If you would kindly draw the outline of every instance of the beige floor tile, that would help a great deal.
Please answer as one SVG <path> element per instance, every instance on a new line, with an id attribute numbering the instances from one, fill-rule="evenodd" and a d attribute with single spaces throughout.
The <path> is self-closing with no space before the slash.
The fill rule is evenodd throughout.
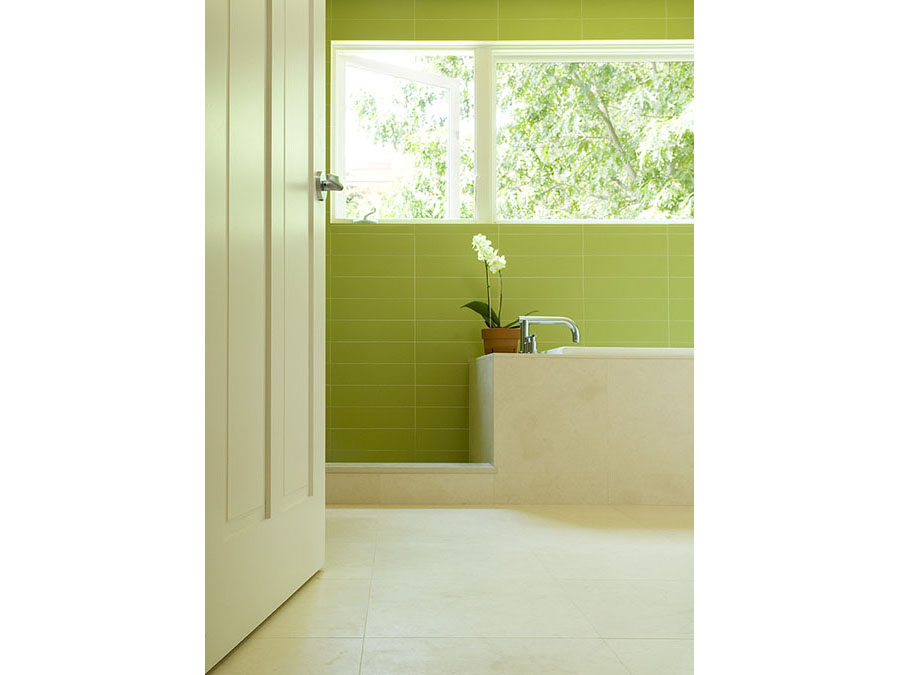
<path id="1" fill-rule="evenodd" d="M 506 509 L 490 507 L 478 508 L 460 507 L 456 508 L 440 507 L 429 508 L 419 507 L 389 507 L 381 510 L 378 520 L 378 543 L 390 542 L 399 543 L 439 542 L 449 543 L 456 542 L 464 543 L 476 540 L 486 540 L 490 541 L 515 539 L 516 535 L 510 531 L 510 514 Z"/>
<path id="2" fill-rule="evenodd" d="M 562 582 L 573 600 L 603 638 L 691 638 L 693 634 L 693 583 L 688 581 L 658 581 L 597 580 Z"/>
<path id="3" fill-rule="evenodd" d="M 289 599 L 257 629 L 253 636 L 262 638 L 307 637 L 362 637 L 366 618 L 370 581 L 364 580 L 326 579 L 317 576 L 308 582 Z"/>
<path id="4" fill-rule="evenodd" d="M 693 579 L 693 548 L 691 542 L 680 540 L 649 530 L 632 531 L 599 532 L 589 537 L 582 537 L 538 551 L 535 555 L 544 565 L 551 576 L 558 579 L 689 580 Z"/>
<path id="5" fill-rule="evenodd" d="M 693 671 L 693 640 L 678 640 L 608 639 L 607 643 L 627 667 L 632 675 L 691 675 Z"/>
<path id="6" fill-rule="evenodd" d="M 560 582 L 503 580 L 450 580 L 436 579 L 411 582 L 373 579 L 366 630 L 366 637 L 596 637 L 597 633 L 565 594 Z"/>
<path id="7" fill-rule="evenodd" d="M 434 579 L 452 580 L 485 579 L 525 579 L 544 580 L 548 573 L 533 552 L 513 543 L 478 538 L 468 541 L 401 543 L 393 539 L 386 542 L 379 542 L 374 562 L 374 578 L 412 581 Z"/>
<path id="8" fill-rule="evenodd" d="M 319 578 L 328 579 L 368 579 L 372 577 L 375 546 L 375 540 L 359 541 L 332 539 L 326 541 L 326 548 L 324 566 L 318 574 Z"/>
<path id="9" fill-rule="evenodd" d="M 250 638 L 243 643 L 209 673 L 213 675 L 347 675 L 358 671 L 361 653 L 362 640 L 325 638 L 277 639 Z"/>
<path id="10" fill-rule="evenodd" d="M 327 508 L 326 513 L 326 542 L 333 541 L 367 541 L 374 542 L 376 534 L 378 519 L 378 511 L 374 509 L 361 509 Z"/>
<path id="11" fill-rule="evenodd" d="M 620 506 L 517 506 L 513 507 L 458 507 L 328 508 L 326 515 L 326 558 L 324 569 L 293 596 L 214 672 L 220 675 L 311 675 L 358 672 L 362 633 L 366 633 L 362 673 L 466 674 L 493 673 L 585 673 L 604 675 L 682 675 L 692 671 L 692 507 Z"/>
<path id="12" fill-rule="evenodd" d="M 423 638 L 367 638 L 363 652 L 362 675 L 554 675 L 630 675 L 615 655 L 600 639 L 561 639 Z"/>

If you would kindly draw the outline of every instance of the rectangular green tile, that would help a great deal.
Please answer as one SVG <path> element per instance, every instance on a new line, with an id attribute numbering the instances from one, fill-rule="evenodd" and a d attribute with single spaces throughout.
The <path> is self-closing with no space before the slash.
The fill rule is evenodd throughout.
<path id="1" fill-rule="evenodd" d="M 478 260 L 474 252 L 470 255 L 417 255 L 415 259 L 415 269 L 417 277 L 469 277 L 484 278 L 484 264 Z"/>
<path id="2" fill-rule="evenodd" d="M 598 320 L 667 320 L 667 301 L 663 298 L 649 298 L 645 299 L 635 298 L 611 298 L 607 299 L 584 299 L 584 316 L 587 321 Z"/>
<path id="3" fill-rule="evenodd" d="M 668 339 L 668 325 L 666 321 L 587 321 L 584 330 L 586 340 L 609 342 L 620 342 L 624 343 L 657 341 L 664 342 Z"/>
<path id="4" fill-rule="evenodd" d="M 470 313 L 469 317 L 462 313 L 458 320 L 446 321 L 420 320 L 415 323 L 416 342 L 469 342 L 481 340 L 480 329 L 486 327 L 470 310 L 462 310 Z"/>
<path id="5" fill-rule="evenodd" d="M 454 298 L 418 298 L 415 303 L 416 319 L 421 320 L 464 320 L 468 319 L 477 322 L 477 315 L 467 308 L 461 306 L 471 300 L 485 300 L 483 289 L 479 294 L 468 297 Z"/>
<path id="6" fill-rule="evenodd" d="M 585 276 L 606 277 L 666 276 L 668 272 L 668 258 L 664 255 L 647 256 L 643 255 L 631 255 L 621 256 L 608 255 L 604 256 L 585 256 Z"/>
<path id="7" fill-rule="evenodd" d="M 694 335 L 693 334 L 693 321 L 672 321 L 670 324 L 670 338 L 673 343 L 677 342 L 681 344 L 688 343 L 693 344 Z"/>
<path id="8" fill-rule="evenodd" d="M 668 298 L 668 278 L 638 278 L 592 277 L 584 279 L 585 287 L 585 298 Z"/>
<path id="9" fill-rule="evenodd" d="M 332 364 L 390 364 L 413 363 L 415 355 L 415 342 L 332 342 Z"/>
<path id="10" fill-rule="evenodd" d="M 416 450 L 422 452 L 439 452 L 444 451 L 468 453 L 468 429 L 426 429 L 420 428 L 416 430 L 415 439 Z"/>
<path id="11" fill-rule="evenodd" d="M 460 386 L 420 385 L 415 387 L 416 405 L 422 407 L 430 407 L 434 406 L 443 407 L 465 407 L 468 405 L 469 391 L 467 386 Z"/>
<path id="12" fill-rule="evenodd" d="M 583 275 L 582 262 L 582 255 L 509 255 L 507 259 L 507 267 L 503 271 L 503 276 L 507 279 L 519 277 L 579 277 Z"/>
<path id="13" fill-rule="evenodd" d="M 389 450 L 346 450 L 329 448 L 326 452 L 327 461 L 332 462 L 384 463 L 422 461 L 416 459 L 415 451 L 411 449 Z"/>
<path id="14" fill-rule="evenodd" d="M 667 236 L 663 234 L 649 234 L 637 233 L 619 234 L 591 231 L 586 231 L 584 241 L 585 255 L 667 255 Z"/>
<path id="15" fill-rule="evenodd" d="M 382 407 L 370 406 L 368 407 L 334 407 L 330 409 L 332 429 L 337 429 L 414 428 L 416 416 L 415 407 Z"/>
<path id="16" fill-rule="evenodd" d="M 370 236 L 374 236 L 378 237 L 389 234 L 400 235 L 413 235 L 417 226 L 412 224 L 382 222 L 378 223 L 364 223 L 343 222 L 339 223 L 331 223 L 327 226 L 329 233 L 336 234 Z"/>
<path id="17" fill-rule="evenodd" d="M 356 298 L 360 299 L 381 298 L 410 298 L 414 297 L 415 280 L 411 277 L 407 278 L 367 277 L 332 277 L 332 298 Z"/>
<path id="18" fill-rule="evenodd" d="M 501 235 L 499 244 L 500 252 L 506 256 L 509 264 L 514 264 L 515 256 L 530 256 L 547 255 L 551 256 L 570 255 L 581 255 L 583 251 L 582 231 L 580 227 L 558 226 L 550 226 L 530 228 L 503 225 L 503 231 Z"/>
<path id="19" fill-rule="evenodd" d="M 379 19 L 383 20 L 390 19 L 413 19 L 415 15 L 415 0 L 391 0 L 387 2 L 380 0 L 340 0 L 334 4 L 331 15 L 331 19 L 353 19 L 364 20 Z"/>
<path id="20" fill-rule="evenodd" d="M 468 226 L 459 225 L 451 226 L 423 226 L 418 229 L 415 238 L 415 248 L 416 254 L 435 255 L 469 255 L 476 256 L 472 247 L 472 237 L 477 234 L 483 234 L 496 245 L 497 226 L 474 225 Z"/>
<path id="21" fill-rule="evenodd" d="M 694 251 L 693 247 L 694 241 L 693 235 L 669 234 L 669 255 L 693 255 Z"/>
<path id="22" fill-rule="evenodd" d="M 583 39 L 665 39 L 666 33 L 666 19 L 583 19 Z"/>
<path id="23" fill-rule="evenodd" d="M 667 39 L 694 39 L 694 22 L 693 18 L 686 19 L 680 18 L 670 18 L 667 22 Z"/>
<path id="24" fill-rule="evenodd" d="M 580 39 L 582 32 L 582 25 L 580 20 L 574 19 L 561 19 L 550 18 L 546 19 L 515 19 L 501 20 L 499 24 L 500 40 L 569 40 Z"/>
<path id="25" fill-rule="evenodd" d="M 584 231 L 586 235 L 595 234 L 666 234 L 671 232 L 672 225 L 661 222 L 656 223 L 587 223 L 583 224 Z"/>
<path id="26" fill-rule="evenodd" d="M 414 238 L 413 234 L 371 233 L 366 234 L 360 233 L 341 232 L 332 234 L 330 238 L 332 246 L 330 251 L 331 255 L 412 255 L 414 251 Z"/>
<path id="27" fill-rule="evenodd" d="M 329 387 L 330 397 L 330 406 L 369 406 L 374 405 L 397 406 L 414 406 L 416 402 L 416 390 L 414 385 L 374 386 L 352 385 L 333 385 Z"/>
<path id="28" fill-rule="evenodd" d="M 466 363 L 473 358 L 483 354 L 483 342 L 479 340 L 478 342 L 420 342 L 415 345 L 415 358 L 417 364 L 445 364 Z"/>
<path id="29" fill-rule="evenodd" d="M 416 381 L 416 372 L 413 364 L 351 364 L 333 363 L 331 367 L 331 383 L 339 385 L 396 385 L 411 384 Z"/>
<path id="30" fill-rule="evenodd" d="M 383 319 L 412 319 L 415 312 L 415 302 L 412 297 L 404 298 L 357 299 L 347 298 L 336 298 L 332 296 L 329 302 L 329 314 L 334 320 Z"/>
<path id="31" fill-rule="evenodd" d="M 669 300 L 669 318 L 672 320 L 686 320 L 693 321 L 694 317 L 693 303 L 693 299 L 681 298 L 674 298 Z"/>
<path id="32" fill-rule="evenodd" d="M 396 277 L 401 276 L 414 276 L 415 272 L 413 256 L 407 255 L 398 256 L 386 255 L 382 256 L 360 255 L 339 255 L 332 256 L 331 273 L 336 276 L 361 276 L 365 277 L 378 276 Z"/>
<path id="33" fill-rule="evenodd" d="M 458 408 L 418 407 L 416 414 L 416 429 L 468 429 L 468 408 Z"/>
<path id="34" fill-rule="evenodd" d="M 685 256 L 675 255 L 669 257 L 669 273 L 671 277 L 686 276 L 694 276 L 694 256 Z"/>
<path id="35" fill-rule="evenodd" d="M 694 17 L 694 0 L 666 0 L 667 4 L 667 12 L 668 18 L 679 17 Z"/>
<path id="36" fill-rule="evenodd" d="M 416 298 L 460 298 L 479 299 L 485 295 L 485 281 L 483 277 L 448 278 L 442 277 L 421 277 L 416 280 Z"/>
<path id="37" fill-rule="evenodd" d="M 608 18 L 666 18 L 666 0 L 583 0 L 583 17 L 587 19 Z M 667 1 L 671 4 L 672 0 Z"/>
<path id="38" fill-rule="evenodd" d="M 446 463 L 467 463 L 469 460 L 469 454 L 467 449 L 456 451 L 441 451 L 417 450 L 415 454 L 415 462 L 421 462 Z"/>
<path id="39" fill-rule="evenodd" d="M 509 280 L 504 285 L 504 298 L 525 298 L 537 300 L 545 298 L 572 298 L 581 297 L 583 292 L 583 280 L 579 278 L 518 278 Z"/>
<path id="40" fill-rule="evenodd" d="M 498 12 L 498 0 L 415 0 L 415 20 L 458 19 L 492 19 L 496 20 Z"/>
<path id="41" fill-rule="evenodd" d="M 667 226 L 668 234 L 694 234 L 694 224 L 671 224 Z"/>
<path id="42" fill-rule="evenodd" d="M 499 15 L 501 19 L 550 19 L 554 18 L 581 19 L 581 0 L 499 0 Z"/>
<path id="43" fill-rule="evenodd" d="M 681 277 L 669 279 L 669 298 L 694 298 L 694 282 L 693 278 Z"/>
<path id="44" fill-rule="evenodd" d="M 415 377 L 415 383 L 418 385 L 428 384 L 451 385 L 468 385 L 469 368 L 468 363 L 452 364 L 420 364 L 416 364 Z"/>
<path id="45" fill-rule="evenodd" d="M 391 342 L 406 341 L 413 342 L 416 338 L 415 323 L 411 321 L 371 320 L 360 320 L 333 320 L 329 322 L 330 326 L 329 340 L 343 342 L 361 342 L 384 341 Z"/>
<path id="46" fill-rule="evenodd" d="M 331 22 L 331 39 L 336 40 L 413 40 L 415 35 L 414 20 L 365 20 L 355 19 L 351 20 L 335 19 Z"/>
<path id="47" fill-rule="evenodd" d="M 332 437 L 333 449 L 340 450 L 413 450 L 415 445 L 415 429 L 374 429 L 370 430 L 350 429 L 333 429 Z"/>
<path id="48" fill-rule="evenodd" d="M 503 323 L 507 323 L 529 312 L 541 315 L 561 315 L 568 316 L 574 319 L 580 317 L 583 311 L 583 301 L 581 297 L 575 298 L 505 298 L 503 307 L 502 316 Z"/>
<path id="49" fill-rule="evenodd" d="M 417 40 L 496 40 L 498 35 L 498 23 L 495 19 L 456 19 L 434 20 L 417 20 L 415 24 Z"/>

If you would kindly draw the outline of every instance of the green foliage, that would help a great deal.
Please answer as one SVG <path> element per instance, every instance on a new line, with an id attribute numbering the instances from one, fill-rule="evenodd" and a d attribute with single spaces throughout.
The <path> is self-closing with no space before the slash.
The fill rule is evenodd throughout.
<path id="1" fill-rule="evenodd" d="M 487 303 L 480 301 L 472 301 L 461 306 L 461 308 L 470 308 L 482 317 L 487 327 L 492 328 L 496 327 L 511 328 L 518 327 L 519 323 L 518 318 L 513 321 L 501 326 L 499 318 L 497 314 L 491 307 L 490 311 Z M 537 310 L 531 310 L 525 314 L 526 316 L 536 313 Z"/>
<path id="2" fill-rule="evenodd" d="M 693 63 L 527 63 L 499 63 L 497 76 L 498 86 L 498 215 L 503 218 L 657 218 L 693 216 Z"/>
<path id="3" fill-rule="evenodd" d="M 406 80 L 397 90 L 390 107 L 379 107 L 372 93 L 361 91 L 350 94 L 353 109 L 361 124 L 378 144 L 389 147 L 410 157 L 416 170 L 412 184 L 400 176 L 379 199 L 356 186 L 349 186 L 346 201 L 347 215 L 352 217 L 366 213 L 371 203 L 377 203 L 379 218 L 429 218 L 440 219 L 446 217 L 448 130 L 446 90 Z M 417 61 L 425 70 L 457 79 L 461 82 L 460 95 L 460 185 L 461 189 L 460 218 L 472 218 L 474 214 L 474 140 L 473 93 L 474 64 L 471 56 L 446 55 L 442 56 L 418 56 Z"/>
<path id="4" fill-rule="evenodd" d="M 484 320 L 487 327 L 492 328 L 500 326 L 500 321 L 497 313 L 484 302 L 480 301 L 472 301 L 461 306 L 461 308 L 470 308 L 481 316 Z"/>
<path id="5" fill-rule="evenodd" d="M 499 218 L 514 219 L 692 218 L 694 209 L 693 153 L 693 62 L 561 63 L 527 62 L 497 64 L 497 206 Z M 445 90 L 408 81 L 401 86 L 389 109 L 380 109 L 372 95 L 360 92 L 353 95 L 354 112 L 376 142 L 410 156 L 415 167 L 414 180 L 398 180 L 380 197 L 379 218 L 446 218 L 447 127 L 446 106 L 440 103 Z M 474 210 L 474 184 L 473 61 L 471 56 L 418 56 L 426 69 L 461 80 L 461 218 L 472 218 Z M 347 214 L 352 217 L 365 213 L 374 197 L 351 185 L 347 197 Z"/>

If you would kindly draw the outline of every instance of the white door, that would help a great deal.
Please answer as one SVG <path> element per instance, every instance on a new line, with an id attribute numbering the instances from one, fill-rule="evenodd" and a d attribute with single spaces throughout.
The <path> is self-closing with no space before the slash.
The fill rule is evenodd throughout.
<path id="1" fill-rule="evenodd" d="M 324 204 L 314 198 L 313 174 L 324 165 L 324 0 L 207 0 L 206 59 L 207 68 L 206 317 L 206 669 L 211 668 L 318 570 L 324 558 Z"/>

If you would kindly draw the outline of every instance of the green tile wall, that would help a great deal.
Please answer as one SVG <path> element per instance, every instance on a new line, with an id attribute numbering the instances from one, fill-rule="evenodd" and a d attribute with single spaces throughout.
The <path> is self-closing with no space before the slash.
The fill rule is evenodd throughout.
<path id="1" fill-rule="evenodd" d="M 367 225 L 329 224 L 327 244 L 327 461 L 384 462 L 404 461 L 459 462 L 468 460 L 468 360 L 482 353 L 477 316 L 459 306 L 483 295 L 483 270 L 470 249 L 471 236 L 485 233 L 508 258 L 503 314 L 510 319 L 529 310 L 570 316 L 579 323 L 584 346 L 693 346 L 693 225 L 544 225 L 522 224 L 478 225 Z M 528 39 L 636 39 L 693 37 L 693 0 L 391 0 L 328 0 L 327 39 L 479 40 Z M 539 344 L 542 349 L 571 343 L 564 327 L 539 328 Z"/>

